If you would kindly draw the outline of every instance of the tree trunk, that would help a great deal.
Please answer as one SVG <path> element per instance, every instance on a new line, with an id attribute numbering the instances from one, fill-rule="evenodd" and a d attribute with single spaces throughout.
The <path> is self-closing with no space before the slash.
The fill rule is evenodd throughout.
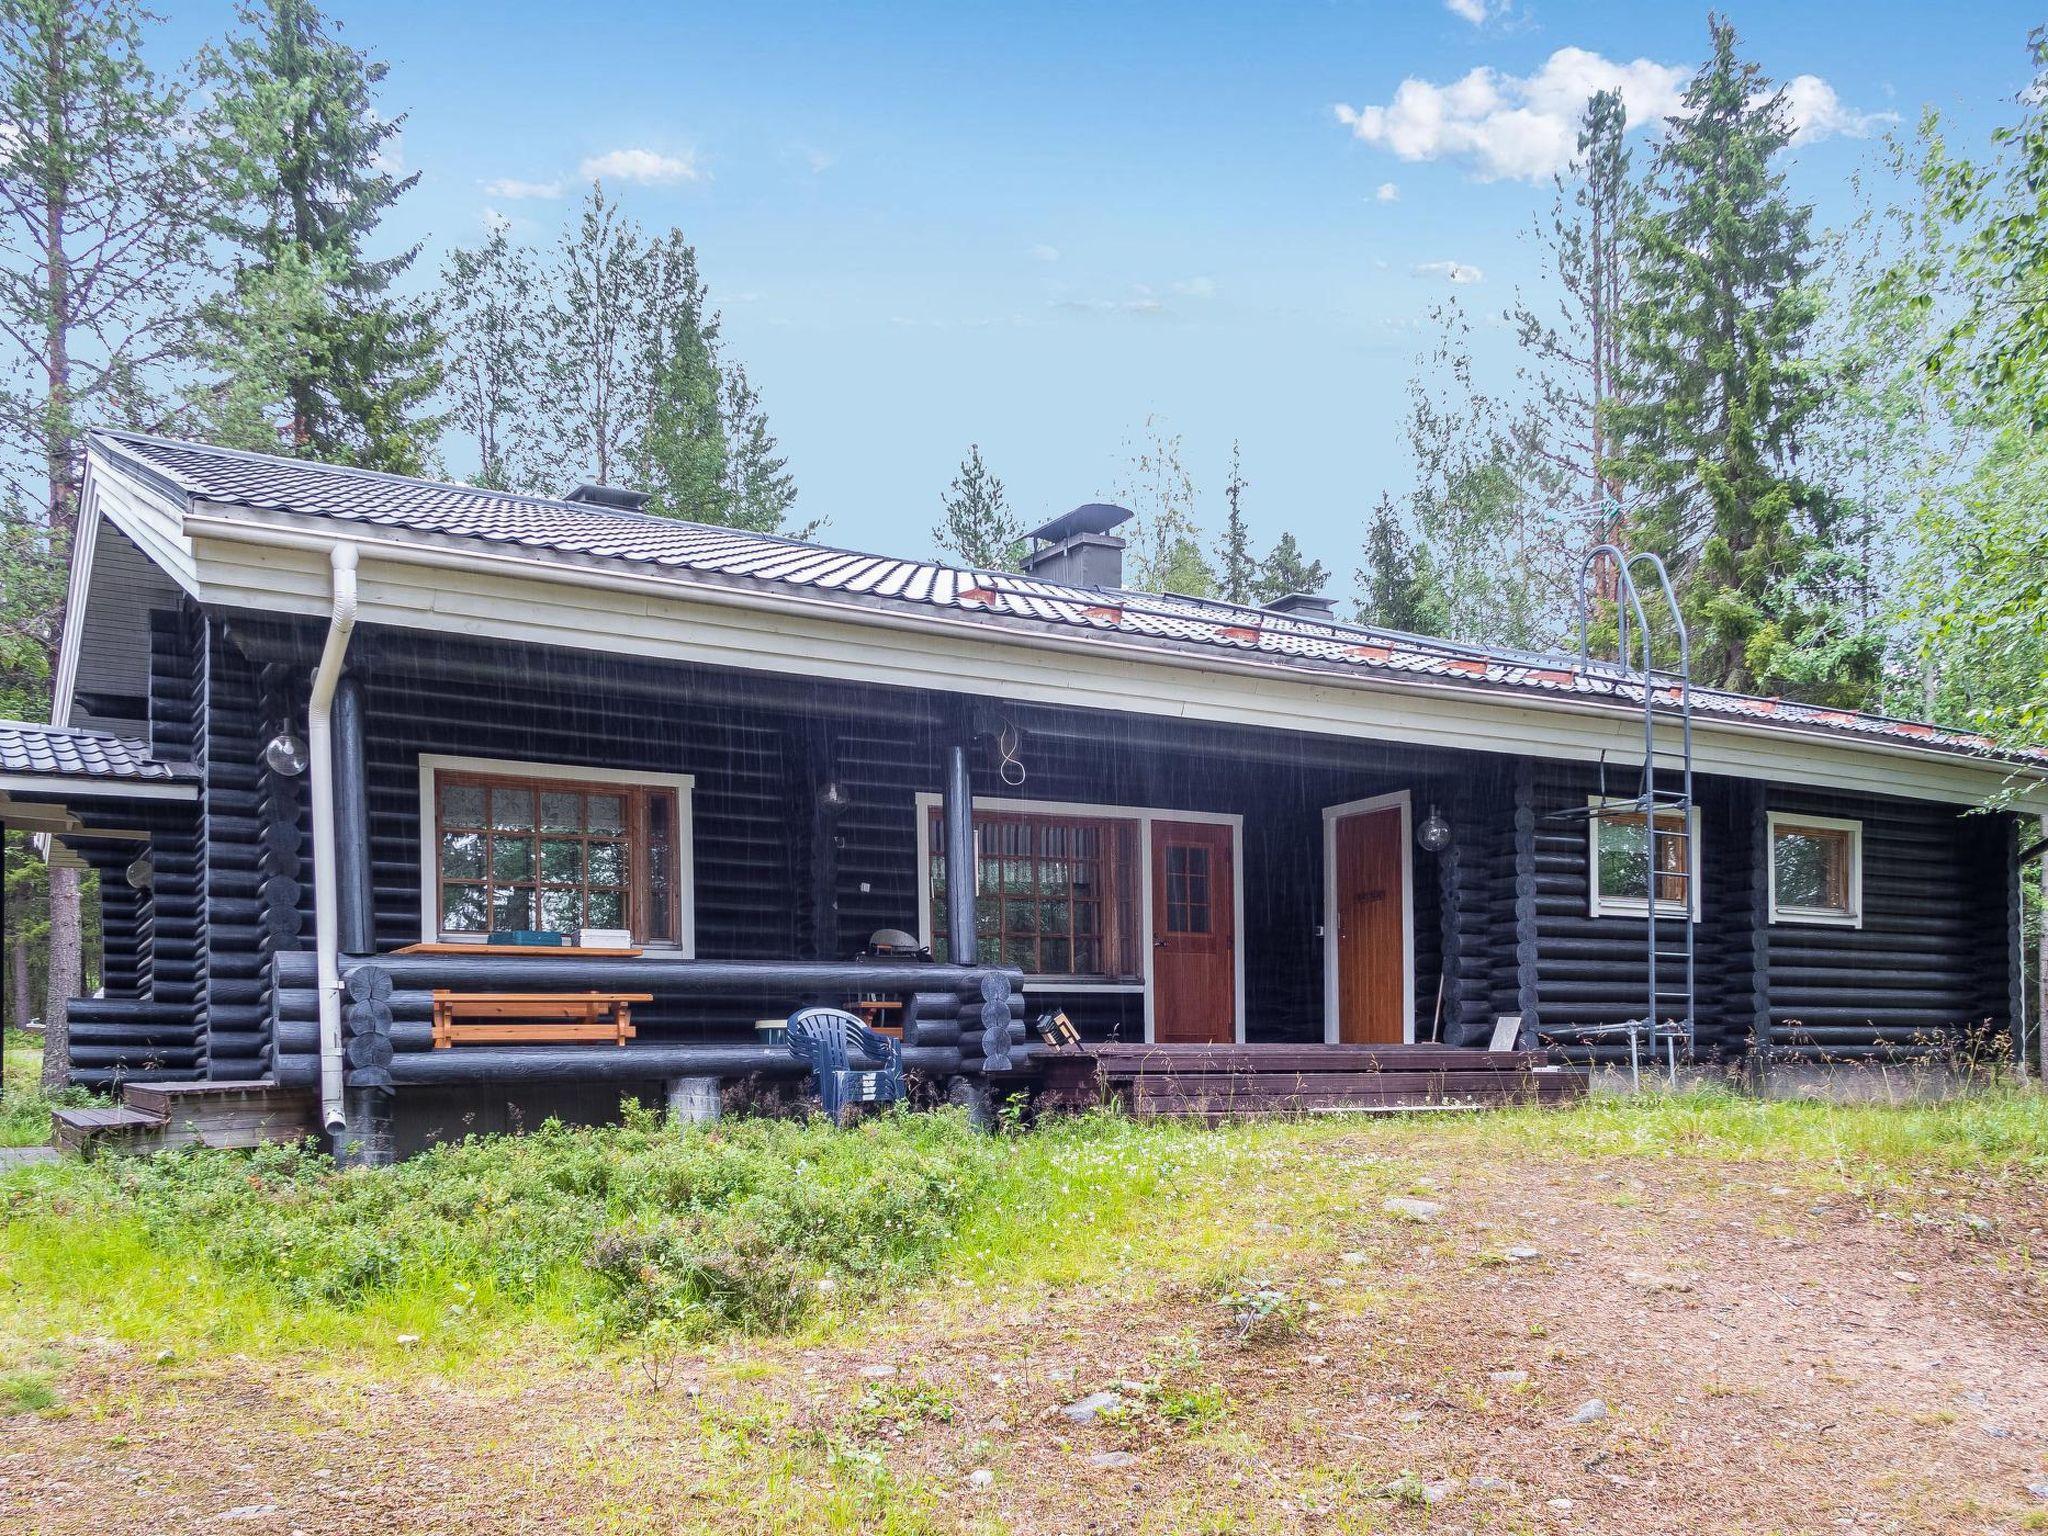
<path id="1" fill-rule="evenodd" d="M 12 1004 L 11 1021 L 16 1028 L 25 1026 L 33 1012 L 28 944 L 25 938 L 18 934 L 12 941 L 9 963 L 10 987 Z"/>
<path id="2" fill-rule="evenodd" d="M 82 935 L 79 869 L 52 864 L 49 869 L 49 945 L 43 1045 L 42 1083 L 52 1093 L 68 1085 L 69 1066 L 68 1002 L 78 991 L 82 983 L 81 965 Z"/>

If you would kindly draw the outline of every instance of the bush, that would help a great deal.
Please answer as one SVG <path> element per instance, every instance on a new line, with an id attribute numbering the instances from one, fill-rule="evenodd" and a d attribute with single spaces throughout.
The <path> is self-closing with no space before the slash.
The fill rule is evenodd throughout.
<path id="1" fill-rule="evenodd" d="M 434 1150 L 391 1169 L 339 1171 L 310 1144 L 233 1152 L 194 1150 L 77 1165 L 13 1195 L 8 1220 L 94 1214 L 139 1223 L 156 1252 L 199 1255 L 238 1279 L 276 1289 L 291 1301 L 357 1309 L 400 1294 L 436 1293 L 467 1307 L 520 1306 L 558 1295 L 614 1333 L 654 1328 L 693 1337 L 725 1328 L 771 1331 L 792 1326 L 820 1294 L 845 1289 L 849 1301 L 923 1275 L 1001 1170 L 1002 1149 L 955 1114 L 893 1115 L 841 1132 L 818 1122 L 735 1120 L 702 1130 L 672 1131 L 641 1115 L 621 1129 L 570 1129 L 551 1122 L 526 1137 L 478 1138 Z"/>

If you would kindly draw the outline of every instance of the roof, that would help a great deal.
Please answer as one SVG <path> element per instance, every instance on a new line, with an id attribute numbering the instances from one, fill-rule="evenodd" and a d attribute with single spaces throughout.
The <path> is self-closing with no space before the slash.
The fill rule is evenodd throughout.
<path id="1" fill-rule="evenodd" d="M 1387 683 L 1450 683 L 1499 697 L 1540 695 L 1640 709 L 1643 685 L 1615 663 L 1468 645 L 1314 616 L 1176 596 L 1080 587 L 933 561 L 887 557 L 653 515 L 120 432 L 96 432 L 92 441 L 141 476 L 189 499 L 511 549 L 530 558 L 558 557 L 564 565 L 617 564 L 646 573 L 800 591 L 862 607 L 986 616 L 991 626 L 1087 632 L 1175 651 L 1222 651 L 1284 669 L 1365 674 Z M 1691 696 L 1696 715 L 1981 757 L 2003 753 L 1984 735 L 1886 716 L 1696 687 Z M 2048 762 L 2048 748 L 2033 748 L 2020 756 Z"/>
<path id="2" fill-rule="evenodd" d="M 145 743 L 108 733 L 29 722 L 0 720 L 0 774 L 20 778 L 49 778 L 53 784 L 69 780 L 141 783 L 176 783 L 196 777 L 191 766 L 154 759 Z"/>

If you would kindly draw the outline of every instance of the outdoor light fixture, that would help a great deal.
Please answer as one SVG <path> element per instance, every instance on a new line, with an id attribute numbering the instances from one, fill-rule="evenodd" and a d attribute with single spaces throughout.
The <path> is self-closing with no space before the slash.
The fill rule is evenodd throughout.
<path id="1" fill-rule="evenodd" d="M 286 777 L 297 777 L 304 773 L 308 765 L 308 757 L 305 743 L 288 728 L 271 738 L 264 748 L 262 755 L 264 764 L 273 771 Z"/>
<path id="2" fill-rule="evenodd" d="M 155 866 L 146 853 L 132 862 L 124 869 L 124 878 L 127 885 L 138 892 L 146 891 L 152 888 L 155 876 Z"/>
<path id="3" fill-rule="evenodd" d="M 837 780 L 828 780 L 818 792 L 818 804 L 820 809 L 828 815 L 834 815 L 846 809 L 851 803 L 850 798 Z"/>
<path id="4" fill-rule="evenodd" d="M 1436 853 L 1446 848 L 1451 842 L 1451 829 L 1433 803 L 1428 815 L 1416 830 L 1416 839 L 1419 846 L 1426 851 Z"/>

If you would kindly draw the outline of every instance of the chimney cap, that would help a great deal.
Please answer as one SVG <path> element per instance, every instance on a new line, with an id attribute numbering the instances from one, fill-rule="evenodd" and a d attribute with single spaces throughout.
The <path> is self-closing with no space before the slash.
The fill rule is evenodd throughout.
<path id="1" fill-rule="evenodd" d="M 1087 503 L 1056 517 L 1031 532 L 1028 537 L 1046 543 L 1058 543 L 1081 533 L 1105 535 L 1132 518 L 1134 514 L 1125 508 L 1109 503 Z"/>
<path id="2" fill-rule="evenodd" d="M 1336 600 L 1319 594 L 1296 592 L 1286 594 L 1264 605 L 1265 611 L 1279 615 L 1308 618 L 1331 619 L 1335 617 Z"/>
<path id="3" fill-rule="evenodd" d="M 651 498 L 651 493 L 633 489 L 587 482 L 579 484 L 562 498 L 568 502 L 630 512 L 640 512 Z"/>

